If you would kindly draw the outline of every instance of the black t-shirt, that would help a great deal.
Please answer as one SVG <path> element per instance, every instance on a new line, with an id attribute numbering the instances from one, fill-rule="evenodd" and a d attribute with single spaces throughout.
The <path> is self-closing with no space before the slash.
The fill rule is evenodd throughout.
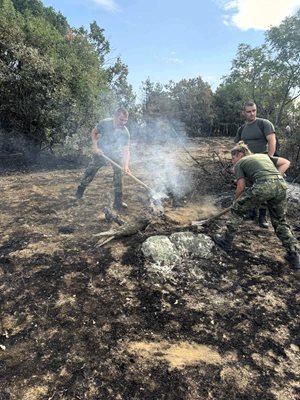
<path id="1" fill-rule="evenodd" d="M 99 122 L 96 126 L 96 131 L 100 134 L 100 138 L 97 142 L 98 145 L 104 153 L 106 155 L 111 158 L 116 159 L 120 159 L 122 156 L 122 152 L 125 146 L 128 146 L 130 143 L 130 135 L 128 130 L 125 126 L 121 128 L 115 128 L 113 122 L 113 118 L 108 118 L 110 119 L 105 119 Z"/>

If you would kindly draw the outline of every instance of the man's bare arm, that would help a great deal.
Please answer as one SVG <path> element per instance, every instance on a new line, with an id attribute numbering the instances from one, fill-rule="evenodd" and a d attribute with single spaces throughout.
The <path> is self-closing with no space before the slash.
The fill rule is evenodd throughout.
<path id="1" fill-rule="evenodd" d="M 102 150 L 99 148 L 97 143 L 98 137 L 98 133 L 96 129 L 97 128 L 93 128 L 91 133 L 92 145 L 92 150 L 94 154 L 100 155 L 102 154 Z"/>
<path id="2" fill-rule="evenodd" d="M 243 178 L 239 178 L 237 182 L 237 185 L 235 193 L 235 199 L 237 200 L 245 189 L 246 185 L 246 180 Z"/>
<path id="3" fill-rule="evenodd" d="M 266 138 L 268 142 L 268 154 L 269 156 L 273 156 L 276 150 L 276 137 L 275 133 L 270 133 L 270 134 L 266 136 Z"/>
<path id="4" fill-rule="evenodd" d="M 290 161 L 284 158 L 280 157 L 279 157 L 276 164 L 276 167 L 282 176 L 284 175 L 284 174 L 290 166 Z"/>
<path id="5" fill-rule="evenodd" d="M 128 145 L 123 148 L 123 171 L 126 173 L 130 172 L 129 168 L 130 152 L 129 145 Z"/>

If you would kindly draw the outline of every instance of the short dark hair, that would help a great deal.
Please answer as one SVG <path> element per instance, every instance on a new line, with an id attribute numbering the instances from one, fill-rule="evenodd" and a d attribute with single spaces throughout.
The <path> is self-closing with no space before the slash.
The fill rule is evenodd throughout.
<path id="1" fill-rule="evenodd" d="M 248 101 L 246 102 L 245 102 L 243 106 L 243 110 L 247 109 L 245 108 L 247 107 L 251 107 L 256 106 L 256 103 L 253 101 Z"/>
<path id="2" fill-rule="evenodd" d="M 127 109 L 124 107 L 118 107 L 120 108 L 116 109 L 115 114 L 117 116 L 121 114 L 127 115 L 129 114 Z"/>

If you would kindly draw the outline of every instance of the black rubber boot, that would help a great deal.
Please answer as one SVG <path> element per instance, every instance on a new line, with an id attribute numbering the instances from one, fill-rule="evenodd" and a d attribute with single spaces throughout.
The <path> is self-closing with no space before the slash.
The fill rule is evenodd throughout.
<path id="1" fill-rule="evenodd" d="M 226 251 L 231 249 L 233 240 L 233 235 L 226 231 L 223 235 L 219 234 L 217 234 L 214 236 L 214 240 L 216 244 Z"/>
<path id="2" fill-rule="evenodd" d="M 299 253 L 296 251 L 288 251 L 285 257 L 285 258 L 288 262 L 291 268 L 296 269 L 300 269 L 300 260 Z"/>
<path id="3" fill-rule="evenodd" d="M 264 208 L 260 208 L 259 211 L 258 221 L 258 225 L 262 228 L 266 229 L 270 226 L 269 225 L 267 221 L 266 216 L 267 210 Z"/>
<path id="4" fill-rule="evenodd" d="M 253 221 L 257 220 L 258 216 L 258 212 L 257 208 L 251 208 L 253 209 L 249 209 L 245 214 L 244 219 L 247 220 L 253 220 Z"/>
<path id="5" fill-rule="evenodd" d="M 78 186 L 77 190 L 75 194 L 75 198 L 78 200 L 81 199 L 84 193 L 85 189 L 86 188 L 82 186 Z"/>

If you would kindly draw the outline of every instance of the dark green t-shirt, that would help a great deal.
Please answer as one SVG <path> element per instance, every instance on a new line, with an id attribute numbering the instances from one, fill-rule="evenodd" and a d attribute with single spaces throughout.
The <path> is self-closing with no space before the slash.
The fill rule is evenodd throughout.
<path id="1" fill-rule="evenodd" d="M 279 157 L 270 157 L 265 154 L 251 154 L 253 155 L 246 156 L 240 159 L 236 164 L 234 168 L 236 177 L 237 179 L 242 178 L 246 179 L 252 183 L 259 179 L 264 178 L 271 176 L 277 176 L 282 177 L 276 166 Z"/>
<path id="2" fill-rule="evenodd" d="M 235 137 L 235 142 L 239 140 L 243 140 L 247 144 L 249 148 L 252 153 L 267 153 L 267 139 L 266 137 L 270 134 L 275 132 L 274 126 L 269 120 L 260 118 L 256 118 L 255 122 L 246 123 L 242 130 L 240 138 Z M 263 132 L 260 128 L 258 124 L 258 120 L 262 121 L 263 125 Z"/>
<path id="3" fill-rule="evenodd" d="M 124 147 L 130 145 L 130 135 L 128 129 L 125 127 L 119 128 L 115 128 L 112 117 L 101 121 L 95 127 L 97 131 L 100 135 L 100 139 L 97 142 L 98 146 L 103 150 L 104 154 L 111 158 L 116 159 L 120 159 L 122 156 L 122 151 Z"/>

